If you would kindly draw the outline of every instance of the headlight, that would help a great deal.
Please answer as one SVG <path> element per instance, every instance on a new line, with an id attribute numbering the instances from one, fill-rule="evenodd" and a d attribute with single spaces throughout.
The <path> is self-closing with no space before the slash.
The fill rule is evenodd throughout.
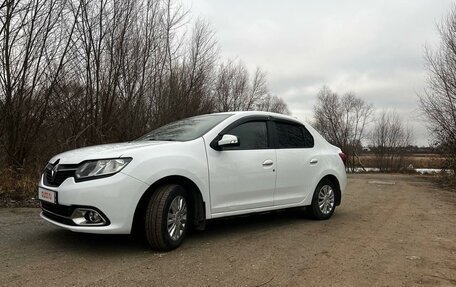
<path id="1" fill-rule="evenodd" d="M 75 173 L 76 180 L 85 180 L 93 178 L 110 176 L 122 170 L 133 158 L 118 158 L 116 159 L 106 159 L 90 161 L 86 161 L 79 166 Z"/>

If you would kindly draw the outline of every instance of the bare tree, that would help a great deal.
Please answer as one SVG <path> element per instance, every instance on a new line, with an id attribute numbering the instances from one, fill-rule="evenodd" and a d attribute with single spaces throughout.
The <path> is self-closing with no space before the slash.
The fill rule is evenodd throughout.
<path id="1" fill-rule="evenodd" d="M 282 98 L 268 94 L 268 95 L 261 100 L 258 104 L 256 108 L 256 110 L 262 111 L 266 111 L 283 114 L 289 115 L 291 113 L 290 112 L 287 105 Z"/>
<path id="2" fill-rule="evenodd" d="M 221 64 L 218 70 L 217 77 L 215 81 L 214 97 L 215 105 L 215 110 L 219 112 L 228 111 L 238 111 L 244 109 L 245 97 L 244 97 L 248 89 L 248 73 L 245 67 L 240 63 L 237 64 L 230 59 L 226 64 Z"/>
<path id="3" fill-rule="evenodd" d="M 233 61 L 221 62 L 214 33 L 207 22 L 196 20 L 191 26 L 188 12 L 180 1 L 174 0 L 0 0 L 0 167 L 10 166 L 25 168 L 41 167 L 50 156 L 63 150 L 94 144 L 135 139 L 149 130 L 180 118 L 217 111 L 250 110 L 262 109 L 280 112 L 287 112 L 286 104 L 280 98 L 268 96 L 266 73 L 258 69 L 251 75 L 242 63 Z"/>
<path id="4" fill-rule="evenodd" d="M 257 68 L 253 77 L 253 79 L 250 87 L 249 88 L 247 93 L 245 105 L 243 109 L 246 110 L 252 110 L 256 108 L 256 105 L 264 99 L 268 92 L 267 82 L 266 78 L 266 74 L 258 68 Z"/>
<path id="5" fill-rule="evenodd" d="M 213 103 L 210 94 L 212 86 L 214 68 L 218 51 L 217 44 L 209 24 L 199 19 L 195 22 L 190 40 L 190 46 L 182 62 L 180 72 L 180 84 L 179 88 L 181 96 L 180 95 L 178 105 L 174 108 L 181 112 L 177 116 L 181 118 L 203 113 L 207 113 L 213 110 Z"/>
<path id="6" fill-rule="evenodd" d="M 226 63 L 222 63 L 219 67 L 214 84 L 213 100 L 214 104 L 214 110 L 219 112 L 226 111 L 247 111 L 252 110 L 267 111 L 286 114 L 290 113 L 286 104 L 280 97 L 269 95 L 269 90 L 267 84 L 266 74 L 257 67 L 251 81 L 249 73 L 242 62 L 235 62 L 230 60 Z"/>
<path id="7" fill-rule="evenodd" d="M 317 102 L 314 108 L 314 112 L 315 126 L 329 142 L 341 148 L 346 154 L 348 159 L 347 164 L 353 171 L 356 163 L 359 163 L 359 149 L 361 142 L 365 137 L 365 133 L 366 127 L 370 120 L 373 110 L 372 105 L 368 104 L 362 99 L 356 96 L 352 93 L 348 93 L 343 96 L 339 96 L 338 94 L 331 91 L 328 87 L 324 86 L 319 92 L 317 96 Z"/>
<path id="8" fill-rule="evenodd" d="M 371 142 L 376 160 L 376 166 L 382 171 L 397 171 L 406 167 L 404 161 L 405 157 L 406 147 L 410 145 L 412 137 L 411 129 L 407 127 L 403 124 L 403 121 L 395 111 L 382 111 L 376 120 L 373 129 Z"/>
<path id="9" fill-rule="evenodd" d="M 426 49 L 426 57 L 428 73 L 427 87 L 419 98 L 421 109 L 428 121 L 428 127 L 434 136 L 434 144 L 441 147 L 444 154 L 447 158 L 447 167 L 456 172 L 456 8 L 452 9 L 447 17 L 438 28 L 441 38 L 441 43 L 439 48 L 434 51 L 430 49 Z M 456 176 L 456 173 L 452 173 Z"/>
<path id="10" fill-rule="evenodd" d="M 2 110 L 0 116 L 0 138 L 3 149 L 7 155 L 6 161 L 7 165 L 20 166 L 24 165 L 33 147 L 34 140 L 38 137 L 42 127 L 46 120 L 51 97 L 55 96 L 56 88 L 65 64 L 66 58 L 71 42 L 75 22 L 70 23 L 71 29 L 66 33 L 60 33 L 59 26 L 60 20 L 65 14 L 65 1 L 51 0 L 44 1 L 28 0 L 5 0 L 0 5 L 0 38 L 1 46 L 0 61 L 1 65 L 0 74 L 0 106 Z"/>

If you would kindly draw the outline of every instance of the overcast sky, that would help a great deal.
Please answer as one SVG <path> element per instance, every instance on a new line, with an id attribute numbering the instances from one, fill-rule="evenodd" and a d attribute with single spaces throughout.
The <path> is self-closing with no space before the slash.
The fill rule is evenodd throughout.
<path id="1" fill-rule="evenodd" d="M 413 128 L 415 141 L 420 145 L 428 145 L 428 135 L 424 126 L 424 119 L 420 119 L 417 102 L 417 94 L 424 89 L 426 76 L 423 54 L 425 45 L 437 47 L 439 40 L 436 26 L 453 6 L 454 1 L 444 0 L 385 0 L 379 1 L 331 0 L 313 1 L 283 0 L 279 1 L 251 0 L 238 1 L 228 0 L 187 0 L 193 18 L 199 17 L 208 21 L 214 29 L 223 58 L 239 58 L 252 71 L 258 66 L 267 73 L 271 93 L 281 97 L 286 101 L 293 115 L 303 120 L 311 120 L 317 92 L 323 85 L 327 85 L 334 91 L 341 94 L 351 91 L 373 104 L 376 110 L 387 109 L 395 109 Z"/>

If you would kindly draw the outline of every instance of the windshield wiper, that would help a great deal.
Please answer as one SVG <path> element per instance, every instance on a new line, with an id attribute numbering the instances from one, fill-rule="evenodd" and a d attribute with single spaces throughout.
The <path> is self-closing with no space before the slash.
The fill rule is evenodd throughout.
<path id="1" fill-rule="evenodd" d="M 177 141 L 174 139 L 169 139 L 155 138 L 149 138 L 146 140 L 153 141 Z"/>

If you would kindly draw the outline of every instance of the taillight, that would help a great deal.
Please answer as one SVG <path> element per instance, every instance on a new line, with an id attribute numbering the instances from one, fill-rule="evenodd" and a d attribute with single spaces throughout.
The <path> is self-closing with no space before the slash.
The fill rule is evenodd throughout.
<path id="1" fill-rule="evenodd" d="M 345 154 L 342 152 L 340 152 L 339 155 L 345 166 L 347 158 Z"/>

